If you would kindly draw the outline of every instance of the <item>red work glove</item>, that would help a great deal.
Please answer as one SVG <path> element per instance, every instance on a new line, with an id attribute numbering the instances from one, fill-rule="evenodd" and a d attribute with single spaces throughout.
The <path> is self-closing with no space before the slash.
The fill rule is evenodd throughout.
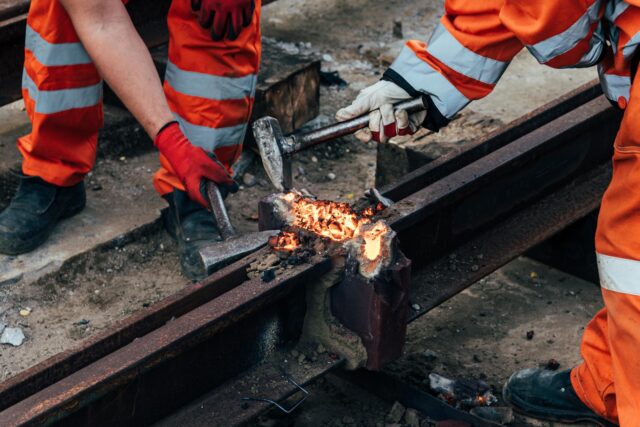
<path id="1" fill-rule="evenodd" d="M 226 35 L 229 40 L 235 40 L 243 29 L 250 25 L 255 7 L 255 0 L 191 0 L 192 10 L 198 14 L 198 18 L 200 25 L 204 28 L 211 29 L 211 36 L 214 41 L 222 40 Z"/>
<path id="2" fill-rule="evenodd" d="M 237 185 L 225 168 L 212 154 L 210 155 L 200 148 L 192 145 L 181 130 L 177 122 L 171 122 L 160 130 L 155 139 L 154 144 L 170 163 L 174 171 L 185 187 L 190 198 L 208 208 L 208 204 L 204 196 L 204 179 L 210 180 L 229 191 L 237 190 Z"/>

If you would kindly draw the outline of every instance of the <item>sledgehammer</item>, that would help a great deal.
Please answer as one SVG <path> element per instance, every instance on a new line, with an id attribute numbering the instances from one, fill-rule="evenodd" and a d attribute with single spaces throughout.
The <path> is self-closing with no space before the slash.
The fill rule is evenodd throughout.
<path id="1" fill-rule="evenodd" d="M 242 235 L 238 234 L 231 222 L 222 196 L 218 187 L 215 183 L 208 181 L 206 184 L 206 190 L 211 210 L 220 231 L 222 241 L 204 247 L 200 249 L 199 253 L 201 265 L 201 271 L 207 276 L 213 273 L 223 267 L 259 249 L 267 243 L 270 237 L 278 234 L 280 230 L 271 230 L 247 233 Z"/>
<path id="2" fill-rule="evenodd" d="M 351 134 L 368 126 L 369 122 L 369 114 L 346 121 L 338 123 L 305 133 L 295 133 L 285 138 L 277 119 L 268 116 L 255 121 L 253 125 L 253 132 L 261 157 L 264 168 L 274 186 L 280 191 L 285 191 L 292 188 L 293 181 L 291 162 L 292 155 L 298 152 L 333 139 Z M 417 98 L 394 105 L 395 109 L 404 109 L 410 114 L 425 110 L 426 104 L 423 98 Z"/>

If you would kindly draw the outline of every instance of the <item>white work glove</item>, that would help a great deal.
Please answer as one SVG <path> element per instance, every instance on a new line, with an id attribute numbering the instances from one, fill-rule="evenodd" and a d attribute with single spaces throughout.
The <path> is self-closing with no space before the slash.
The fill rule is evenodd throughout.
<path id="1" fill-rule="evenodd" d="M 393 104 L 413 98 L 406 91 L 391 81 L 382 80 L 361 91 L 351 105 L 340 110 L 336 114 L 336 119 L 341 122 L 370 112 L 369 127 L 356 132 L 355 136 L 361 141 L 366 142 L 373 140 L 384 143 L 394 136 L 401 135 L 410 135 L 416 132 L 424 121 L 427 115 L 426 111 L 419 112 L 409 115 L 406 110 L 400 110 L 394 111 Z"/>

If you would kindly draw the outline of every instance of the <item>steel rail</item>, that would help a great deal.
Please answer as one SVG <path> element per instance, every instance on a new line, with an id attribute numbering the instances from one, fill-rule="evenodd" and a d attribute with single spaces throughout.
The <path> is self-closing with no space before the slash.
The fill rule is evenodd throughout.
<path id="1" fill-rule="evenodd" d="M 12 406 L 0 413 L 0 426 L 33 425 L 49 425 L 58 422 L 65 426 L 147 425 L 161 418 L 203 393 L 237 375 L 259 362 L 284 338 L 294 339 L 298 334 L 304 312 L 304 283 L 330 269 L 330 260 L 319 259 L 312 263 L 295 268 L 271 282 L 265 283 L 259 278 L 247 281 L 214 299 L 190 311 Z"/>
<path id="2" fill-rule="evenodd" d="M 127 345 L 136 339 L 162 326 L 172 319 L 180 316 L 246 281 L 246 268 L 253 258 L 248 257 L 225 268 L 193 286 L 187 286 L 185 280 L 185 288 L 149 307 L 117 323 L 105 331 L 83 341 L 80 346 L 62 352 L 0 383 L 0 411 L 37 392 L 121 347 Z"/>
<path id="3" fill-rule="evenodd" d="M 473 162 L 401 200 L 384 212 L 393 218 L 392 226 L 398 231 L 403 250 L 416 263 L 431 260 L 472 238 L 475 234 L 502 220 L 512 212 L 527 205 L 567 182 L 599 165 L 610 161 L 613 150 L 613 143 L 623 114 L 611 106 L 604 96 L 600 96 L 533 131 Z"/>
<path id="4" fill-rule="evenodd" d="M 447 254 L 417 269 L 413 275 L 412 302 L 421 308 L 413 312 L 409 322 L 413 321 L 448 299 L 545 240 L 579 220 L 597 208 L 610 179 L 611 170 L 609 165 L 604 165 L 576 179 L 557 191 L 517 213 L 457 248 L 452 254 L 456 254 L 456 269 L 452 270 L 451 257 Z M 215 389 L 157 423 L 155 427 L 169 427 L 177 425 L 193 427 L 209 427 L 218 414 L 224 414 L 225 426 L 240 426 L 270 407 L 262 403 L 244 404 L 240 397 L 250 394 L 264 395 L 279 401 L 286 399 L 296 392 L 296 388 L 283 381 L 277 369 L 277 364 L 271 361 L 262 363 L 222 386 Z M 289 372 L 299 382 L 305 384 L 336 369 L 340 365 L 326 364 L 325 359 L 320 358 L 315 362 L 310 362 L 302 370 L 293 364 Z M 291 353 L 283 352 L 273 357 L 279 361 L 289 358 Z M 478 254 L 483 254 L 482 261 L 478 260 Z"/>
<path id="5" fill-rule="evenodd" d="M 579 87 L 561 96 L 485 136 L 480 137 L 466 144 L 458 150 L 444 155 L 428 163 L 405 175 L 396 181 L 381 188 L 383 195 L 395 201 L 404 198 L 478 159 L 496 150 L 555 119 L 560 116 L 601 95 L 602 91 L 598 81 L 594 80 Z"/>
<path id="6" fill-rule="evenodd" d="M 580 196 L 595 183 L 582 179 L 608 162 L 620 115 L 601 97 L 588 102 L 401 200 L 387 212 L 387 221 L 400 233 L 403 250 L 412 256 L 416 265 L 426 265 L 433 282 L 417 283 L 414 292 L 426 309 L 443 301 L 524 251 L 595 208 L 607 178 L 601 179 L 591 198 Z M 255 280 L 246 282 L 84 367 L 1 412 L 0 425 L 39 424 L 64 420 L 64 425 L 105 425 L 115 421 L 124 424 L 153 422 L 254 365 L 270 351 L 264 347 L 266 334 L 273 351 L 298 335 L 304 310 L 304 281 L 329 269 L 327 260 L 304 266 L 267 285 Z M 441 268 L 448 252 L 466 249 L 471 255 L 482 243 L 481 238 L 495 243 L 483 250 L 495 250 L 477 269 L 460 269 L 454 280 L 449 281 Z M 573 202 L 568 206 L 556 200 L 549 205 L 543 202 L 558 196 Z M 272 325 L 268 332 L 263 325 Z"/>

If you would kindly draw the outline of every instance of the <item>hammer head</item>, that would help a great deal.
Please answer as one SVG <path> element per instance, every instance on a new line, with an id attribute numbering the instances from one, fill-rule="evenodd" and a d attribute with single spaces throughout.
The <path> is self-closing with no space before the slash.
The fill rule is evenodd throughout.
<path id="1" fill-rule="evenodd" d="M 285 190 L 284 179 L 284 167 L 285 159 L 283 159 L 283 149 L 285 142 L 285 138 L 277 119 L 268 116 L 256 120 L 253 125 L 253 134 L 257 145 L 259 149 L 264 168 L 273 185 L 281 192 Z"/>
<path id="2" fill-rule="evenodd" d="M 199 254 L 201 266 L 201 271 L 204 272 L 204 277 L 212 274 L 223 267 L 232 263 L 254 252 L 267 244 L 269 238 L 278 234 L 280 230 L 266 230 L 268 231 L 255 232 L 238 235 L 229 239 L 207 245 L 200 249 Z"/>

